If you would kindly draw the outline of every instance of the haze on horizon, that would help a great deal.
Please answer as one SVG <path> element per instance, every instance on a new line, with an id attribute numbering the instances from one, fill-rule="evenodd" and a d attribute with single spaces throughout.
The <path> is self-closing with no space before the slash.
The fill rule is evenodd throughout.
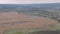
<path id="1" fill-rule="evenodd" d="M 0 4 L 28 4 L 39 3 L 60 3 L 60 0 L 0 0 Z"/>

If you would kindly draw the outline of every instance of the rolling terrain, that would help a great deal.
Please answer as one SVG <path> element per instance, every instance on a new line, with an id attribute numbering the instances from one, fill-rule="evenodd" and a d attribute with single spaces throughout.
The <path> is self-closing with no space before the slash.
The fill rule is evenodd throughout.
<path id="1" fill-rule="evenodd" d="M 3 30 L 16 29 L 31 29 L 40 28 L 44 29 L 42 28 L 48 27 L 48 25 L 53 25 L 57 23 L 59 23 L 55 20 L 51 19 L 42 17 L 36 18 L 29 17 L 28 15 L 20 14 L 19 14 L 16 12 L 6 12 L 2 13 L 1 11 L 0 16 L 0 34 L 3 34 L 1 33 L 5 31 Z"/>
<path id="2" fill-rule="evenodd" d="M 48 3 L 46 4 L 0 4 L 0 34 L 4 34 L 2 33 L 8 30 L 20 29 L 21 30 L 45 30 L 43 29 L 52 30 L 60 30 L 59 26 L 60 28 L 60 3 Z M 55 27 L 55 25 L 56 25 L 56 26 Z"/>

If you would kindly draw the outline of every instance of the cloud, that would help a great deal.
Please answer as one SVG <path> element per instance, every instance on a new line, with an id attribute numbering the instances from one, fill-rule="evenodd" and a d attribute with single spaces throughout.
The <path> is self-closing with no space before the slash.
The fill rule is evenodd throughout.
<path id="1" fill-rule="evenodd" d="M 26 4 L 37 3 L 55 3 L 60 2 L 60 0 L 0 0 L 0 5 L 2 3 L 3 4 L 7 4 L 5 3 L 10 4 Z"/>

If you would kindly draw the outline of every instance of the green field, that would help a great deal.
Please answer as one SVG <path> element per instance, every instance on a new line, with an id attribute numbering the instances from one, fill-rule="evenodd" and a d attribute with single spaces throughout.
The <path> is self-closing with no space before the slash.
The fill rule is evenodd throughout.
<path id="1" fill-rule="evenodd" d="M 41 29 L 29 30 L 22 30 L 17 29 L 13 30 L 8 30 L 3 33 L 6 34 L 32 34 L 30 33 L 41 31 Z M 44 30 L 60 30 L 60 23 L 57 24 L 53 26 L 46 27 Z"/>

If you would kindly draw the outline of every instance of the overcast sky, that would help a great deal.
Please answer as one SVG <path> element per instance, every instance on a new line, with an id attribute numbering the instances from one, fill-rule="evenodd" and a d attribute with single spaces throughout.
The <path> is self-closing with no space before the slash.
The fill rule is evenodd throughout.
<path id="1" fill-rule="evenodd" d="M 38 3 L 60 3 L 60 0 L 0 0 L 0 4 L 27 4 Z"/>

